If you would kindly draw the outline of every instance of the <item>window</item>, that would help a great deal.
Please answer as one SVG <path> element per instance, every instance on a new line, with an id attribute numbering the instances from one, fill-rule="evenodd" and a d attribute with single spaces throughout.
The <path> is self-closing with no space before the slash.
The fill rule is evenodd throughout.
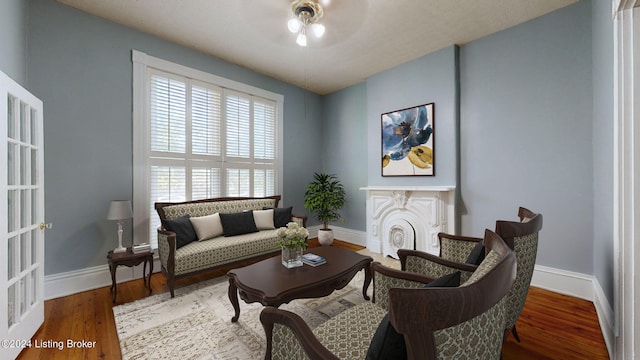
<path id="1" fill-rule="evenodd" d="M 180 201 L 225 196 L 267 196 L 280 193 L 281 156 L 278 152 L 281 130 L 282 96 L 174 64 L 134 51 L 134 237 L 137 242 L 156 242 L 156 230 L 159 225 L 159 219 L 153 204 L 158 201 Z"/>

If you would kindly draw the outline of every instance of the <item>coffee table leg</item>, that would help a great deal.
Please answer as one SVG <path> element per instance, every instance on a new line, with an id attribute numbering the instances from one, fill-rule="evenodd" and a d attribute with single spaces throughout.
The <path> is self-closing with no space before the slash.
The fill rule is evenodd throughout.
<path id="1" fill-rule="evenodd" d="M 367 294 L 367 291 L 370 284 L 372 280 L 372 275 L 371 271 L 370 264 L 367 264 L 364 269 L 365 271 L 365 278 L 363 286 L 363 296 L 365 300 L 370 300 L 370 298 Z"/>
<path id="2" fill-rule="evenodd" d="M 229 278 L 229 284 L 228 295 L 231 302 L 235 311 L 235 315 L 232 317 L 231 321 L 236 323 L 239 317 L 240 313 L 237 289 L 233 278 Z"/>

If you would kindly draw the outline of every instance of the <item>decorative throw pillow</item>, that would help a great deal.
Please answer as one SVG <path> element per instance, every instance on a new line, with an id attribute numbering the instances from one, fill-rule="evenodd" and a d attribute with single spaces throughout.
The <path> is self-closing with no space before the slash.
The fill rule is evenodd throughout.
<path id="1" fill-rule="evenodd" d="M 286 208 L 274 208 L 273 207 L 274 213 L 274 224 L 275 228 L 284 227 L 286 227 L 288 223 L 292 221 L 292 207 L 288 207 Z M 271 209 L 273 209 L 265 207 L 264 210 Z"/>
<path id="2" fill-rule="evenodd" d="M 366 360 L 373 360 L 378 359 L 382 360 L 407 359 L 406 347 L 403 335 L 398 333 L 389 321 L 389 316 L 387 313 L 380 323 L 372 339 L 366 356 Z M 459 286 L 461 273 L 457 271 L 434 280 L 423 287 L 455 287 Z"/>
<path id="3" fill-rule="evenodd" d="M 277 228 L 282 227 L 286 227 L 288 223 L 292 221 L 292 207 L 289 207 L 285 208 L 275 208 L 274 211 L 274 226 Z"/>
<path id="4" fill-rule="evenodd" d="M 458 287 L 460 284 L 460 278 L 462 272 L 459 271 L 443 276 L 434 280 L 429 283 L 425 284 L 424 288 L 435 287 Z"/>
<path id="5" fill-rule="evenodd" d="M 179 248 L 193 241 L 197 240 L 197 237 L 193 227 L 190 221 L 190 215 L 188 214 L 181 217 L 171 220 L 166 219 L 161 221 L 162 225 L 167 231 L 171 231 L 176 233 L 176 248 Z"/>
<path id="6" fill-rule="evenodd" d="M 253 210 L 253 215 L 256 226 L 258 230 L 264 230 L 275 229 L 274 220 L 274 212 L 273 208 L 268 210 Z"/>
<path id="7" fill-rule="evenodd" d="M 403 335 L 399 334 L 391 324 L 389 320 L 389 316 L 387 313 L 380 323 L 373 337 L 368 349 L 365 360 L 393 360 L 398 359 L 407 360 L 407 354 L 406 347 Z"/>
<path id="8" fill-rule="evenodd" d="M 253 211 L 248 211 L 244 212 L 225 214 L 221 213 L 220 216 L 225 237 L 238 235 L 250 233 L 254 232 L 258 232 L 254 219 L 253 215 Z"/>
<path id="9" fill-rule="evenodd" d="M 192 217 L 190 220 L 197 235 L 197 239 L 200 241 L 214 238 L 220 236 L 224 234 L 219 212 L 214 214 L 198 217 Z"/>
<path id="10" fill-rule="evenodd" d="M 483 242 L 478 242 L 474 248 L 472 250 L 465 262 L 469 264 L 478 265 L 484 260 L 485 256 L 485 248 L 482 243 Z"/>

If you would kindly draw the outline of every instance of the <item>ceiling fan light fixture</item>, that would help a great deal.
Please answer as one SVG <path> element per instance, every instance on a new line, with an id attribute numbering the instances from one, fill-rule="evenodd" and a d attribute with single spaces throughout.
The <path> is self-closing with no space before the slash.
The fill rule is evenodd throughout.
<path id="1" fill-rule="evenodd" d="M 322 6 L 318 0 L 293 0 L 291 7 L 291 16 L 293 17 L 288 20 L 287 25 L 288 29 L 293 33 L 299 33 L 296 39 L 296 43 L 301 46 L 307 46 L 307 27 L 311 27 L 311 32 L 318 38 L 322 37 L 325 31 L 324 25 L 317 23 L 323 16 L 324 12 Z"/>

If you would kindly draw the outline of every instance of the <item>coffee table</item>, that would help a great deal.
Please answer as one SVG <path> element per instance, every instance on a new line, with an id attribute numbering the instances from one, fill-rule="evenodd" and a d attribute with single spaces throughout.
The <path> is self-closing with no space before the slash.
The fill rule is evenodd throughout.
<path id="1" fill-rule="evenodd" d="M 277 307 L 294 299 L 323 297 L 346 286 L 360 270 L 365 269 L 365 277 L 363 287 L 363 298 L 369 301 L 369 297 L 366 293 L 372 279 L 371 271 L 369 266 L 373 259 L 368 256 L 361 255 L 351 250 L 326 246 L 307 249 L 307 251 L 327 258 L 327 263 L 316 267 L 305 264 L 301 267 L 287 269 L 282 265 L 280 256 L 273 257 L 242 268 L 230 270 L 227 274 L 229 278 L 229 286 L 228 295 L 236 313 L 231 320 L 236 323 L 240 314 L 238 295 L 247 303 L 258 302 L 265 306 Z"/>

